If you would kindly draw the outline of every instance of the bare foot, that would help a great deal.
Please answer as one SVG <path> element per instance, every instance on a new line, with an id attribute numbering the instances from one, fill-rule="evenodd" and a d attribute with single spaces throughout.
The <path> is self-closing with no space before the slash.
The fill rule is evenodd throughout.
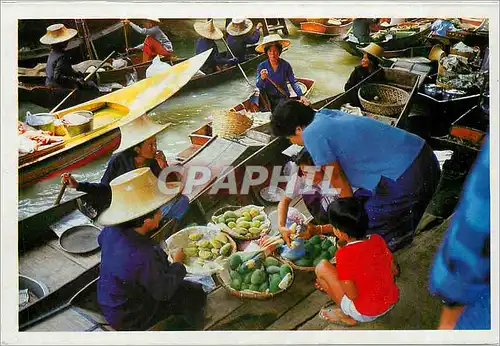
<path id="1" fill-rule="evenodd" d="M 357 321 L 342 312 L 342 311 L 339 307 L 332 305 L 326 306 L 321 309 L 319 313 L 319 317 L 331 323 L 340 325 L 345 326 L 353 326 L 357 324 Z"/>

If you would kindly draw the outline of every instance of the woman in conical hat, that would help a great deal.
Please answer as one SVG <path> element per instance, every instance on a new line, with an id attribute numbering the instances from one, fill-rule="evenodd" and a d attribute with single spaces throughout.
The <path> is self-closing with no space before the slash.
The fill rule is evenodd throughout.
<path id="1" fill-rule="evenodd" d="M 257 53 L 265 53 L 268 59 L 259 64 L 257 68 L 257 80 L 256 87 L 259 91 L 251 98 L 251 111 L 258 111 L 262 106 L 262 110 L 269 111 L 268 106 L 272 111 L 280 101 L 290 97 L 290 92 L 288 87 L 288 83 L 290 84 L 299 99 L 301 103 L 309 104 L 309 101 L 304 97 L 301 89 L 297 83 L 291 66 L 285 59 L 279 58 L 284 48 L 289 47 L 290 41 L 282 38 L 277 33 L 264 37 L 263 42 L 256 47 Z M 261 97 L 266 101 L 260 102 Z"/>
<path id="2" fill-rule="evenodd" d="M 262 28 L 262 23 L 257 23 L 255 30 L 251 33 L 253 26 L 253 22 L 249 19 L 237 18 L 233 18 L 229 24 L 226 29 L 227 34 L 227 42 L 229 47 L 234 55 L 240 63 L 247 59 L 246 54 L 247 49 L 247 45 L 251 45 L 257 43 L 260 38 L 260 28 Z"/>
<path id="3" fill-rule="evenodd" d="M 174 54 L 173 46 L 167 35 L 163 32 L 159 26 L 162 22 L 157 18 L 146 18 L 144 21 L 144 27 L 141 27 L 126 19 L 122 21 L 124 24 L 128 24 L 137 32 L 143 35 L 147 35 L 143 43 L 128 50 L 130 51 L 143 51 L 143 62 L 152 60 L 155 56 L 160 55 L 165 57 L 172 58 Z"/>
<path id="4" fill-rule="evenodd" d="M 382 60 L 384 49 L 378 45 L 372 42 L 368 46 L 364 48 L 360 48 L 360 50 L 363 54 L 360 65 L 356 66 L 345 85 L 344 90 L 346 91 L 353 87 L 366 78 L 374 72 L 379 68 L 379 64 Z"/>
<path id="5" fill-rule="evenodd" d="M 185 280 L 186 269 L 182 262 L 184 256 L 181 248 L 170 252 L 172 263 L 157 242 L 150 238 L 150 234 L 159 227 L 162 213 L 160 207 L 172 200 L 175 194 L 164 193 L 158 186 L 157 179 L 149 167 L 133 170 L 117 177 L 110 182 L 113 198 L 110 206 L 99 216 L 99 223 L 105 226 L 98 237 L 101 253 L 100 276 L 97 286 L 97 299 L 106 320 L 116 330 L 137 331 L 146 330 L 171 315 L 182 315 L 193 324 L 189 327 L 197 329 L 201 327 L 199 323 L 203 320 L 206 303 L 206 294 L 200 284 Z M 173 191 L 176 184 L 172 184 Z"/>
<path id="6" fill-rule="evenodd" d="M 148 115 L 144 115 L 124 125 L 120 126 L 121 138 L 120 146 L 115 151 L 109 162 L 105 172 L 99 183 L 79 182 L 69 173 L 63 173 L 61 182 L 69 187 L 92 195 L 96 197 L 91 206 L 98 211 L 97 212 L 101 211 L 109 206 L 111 202 L 111 189 L 109 185 L 112 180 L 120 175 L 138 168 L 149 167 L 155 176 L 159 177 L 162 170 L 168 166 L 167 161 L 164 154 L 161 150 L 157 150 L 157 144 L 156 135 L 168 127 L 171 124 L 158 124 L 151 120 Z M 188 203 L 187 197 L 181 195 L 175 202 L 174 206 L 170 205 L 168 216 L 178 219 L 182 216 L 187 209 Z"/>
<path id="7" fill-rule="evenodd" d="M 200 70 L 207 75 L 218 71 L 230 66 L 234 65 L 238 62 L 237 58 L 226 58 L 221 54 L 219 52 L 217 45 L 215 41 L 222 39 L 223 35 L 222 31 L 213 24 L 213 18 L 207 21 L 194 23 L 194 29 L 201 37 L 196 42 L 196 55 L 197 55 L 212 48 L 212 52 Z"/>
<path id="8" fill-rule="evenodd" d="M 45 35 L 40 38 L 40 43 L 52 46 L 48 58 L 46 68 L 46 78 L 45 85 L 53 87 L 74 89 L 75 87 L 81 88 L 94 89 L 97 97 L 99 94 L 94 82 L 90 81 L 84 81 L 84 74 L 73 70 L 71 62 L 65 51 L 65 49 L 72 38 L 76 36 L 78 30 L 66 28 L 64 24 L 53 24 L 48 27 Z"/>

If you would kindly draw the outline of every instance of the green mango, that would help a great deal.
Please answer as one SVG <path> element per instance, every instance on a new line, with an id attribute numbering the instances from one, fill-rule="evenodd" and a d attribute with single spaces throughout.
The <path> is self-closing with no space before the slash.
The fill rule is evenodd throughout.
<path id="1" fill-rule="evenodd" d="M 235 219 L 237 218 L 236 214 L 232 211 L 226 211 L 223 215 L 226 219 L 229 218 L 235 218 Z"/>
<path id="2" fill-rule="evenodd" d="M 292 273 L 292 269 L 291 268 L 288 264 L 285 264 L 280 267 L 280 277 L 283 279 L 287 273 Z"/>
<path id="3" fill-rule="evenodd" d="M 324 239 L 321 244 L 322 251 L 323 250 L 329 250 L 327 249 L 333 245 L 331 241 L 327 239 Z"/>
<path id="4" fill-rule="evenodd" d="M 268 285 L 267 281 L 264 282 L 260 285 L 259 290 L 261 292 L 265 292 L 269 287 L 269 283 Z"/>
<path id="5" fill-rule="evenodd" d="M 277 276 L 272 278 L 269 285 L 269 289 L 270 293 L 275 293 L 279 291 L 280 290 L 279 286 L 278 286 L 281 281 L 281 277 Z"/>
<path id="6" fill-rule="evenodd" d="M 249 229 L 248 228 L 252 227 L 251 226 L 250 222 L 246 221 L 242 221 L 237 223 L 237 227 Z"/>
<path id="7" fill-rule="evenodd" d="M 256 269 L 252 274 L 251 279 L 251 283 L 257 285 L 259 285 L 263 283 L 266 279 L 266 275 L 264 271 L 260 269 Z"/>
<path id="8" fill-rule="evenodd" d="M 242 292 L 244 290 L 248 290 L 250 286 L 248 283 L 241 283 L 241 288 Z"/>
<path id="9" fill-rule="evenodd" d="M 195 247 L 186 247 L 188 248 L 183 248 L 183 252 L 186 256 L 191 257 L 197 257 L 198 255 L 198 249 Z"/>
<path id="10" fill-rule="evenodd" d="M 219 216 L 218 219 L 218 223 L 225 223 L 225 219 L 224 216 Z"/>
<path id="11" fill-rule="evenodd" d="M 210 242 L 207 240 L 200 240 L 197 245 L 199 246 L 197 247 L 205 248 L 209 248 L 210 246 Z"/>
<path id="12" fill-rule="evenodd" d="M 327 251 L 323 251 L 319 256 L 315 258 L 313 262 L 313 266 L 317 266 L 321 260 L 326 259 L 324 260 L 328 260 L 330 259 L 330 255 Z"/>
<path id="13" fill-rule="evenodd" d="M 227 256 L 231 253 L 232 247 L 230 243 L 228 243 L 226 244 L 220 248 L 219 253 L 219 254 L 223 256 Z"/>
<path id="14" fill-rule="evenodd" d="M 235 228 L 237 224 L 235 223 L 237 222 L 229 222 L 228 221 L 227 226 L 232 229 Z"/>
<path id="15" fill-rule="evenodd" d="M 251 213 L 247 211 L 242 213 L 242 217 L 246 218 L 244 219 L 250 219 L 246 221 L 250 221 L 252 218 L 251 214 L 249 214 Z"/>
<path id="16" fill-rule="evenodd" d="M 321 245 L 317 244 L 318 245 L 314 245 L 313 250 L 311 253 L 311 258 L 315 258 L 319 256 L 321 253 L 322 252 Z"/>
<path id="17" fill-rule="evenodd" d="M 276 266 L 269 266 L 266 268 L 266 272 L 270 274 L 279 273 L 280 273 L 280 267 Z"/>
<path id="18" fill-rule="evenodd" d="M 247 284 L 251 284 L 251 279 L 253 272 L 250 272 L 246 273 L 244 277 L 243 282 Z"/>
<path id="19" fill-rule="evenodd" d="M 258 221 L 262 222 L 265 221 L 265 216 L 263 215 L 259 215 L 255 216 L 252 220 L 253 221 Z"/>
<path id="20" fill-rule="evenodd" d="M 229 223 L 236 222 L 236 218 L 226 218 L 225 221 L 226 224 L 229 225 Z"/>
<path id="21" fill-rule="evenodd" d="M 208 260 L 212 258 L 212 252 L 209 250 L 204 249 L 200 250 L 198 254 L 200 258 L 205 259 L 203 260 Z"/>
<path id="22" fill-rule="evenodd" d="M 241 257 L 237 254 L 233 254 L 229 259 L 230 268 L 235 271 L 242 262 Z"/>
<path id="23" fill-rule="evenodd" d="M 312 266 L 312 260 L 308 258 L 304 257 L 295 261 L 295 263 L 297 266 L 304 267 L 308 267 Z"/>
<path id="24" fill-rule="evenodd" d="M 193 233 L 189 235 L 188 238 L 193 241 L 197 241 L 200 240 L 203 236 L 202 234 L 198 233 Z"/>
<path id="25" fill-rule="evenodd" d="M 218 249 L 220 249 L 222 247 L 222 243 L 215 239 L 215 238 L 210 240 L 210 244 L 211 244 L 213 248 Z"/>
<path id="26" fill-rule="evenodd" d="M 239 217 L 239 218 L 235 220 L 237 221 L 235 221 L 237 224 L 241 222 L 248 221 L 243 217 Z"/>
<path id="27" fill-rule="evenodd" d="M 337 250 L 337 247 L 333 245 L 327 250 L 330 255 L 330 258 L 334 257 Z"/>
<path id="28" fill-rule="evenodd" d="M 237 279 L 233 279 L 231 282 L 231 288 L 235 289 L 236 290 L 240 290 L 241 288 L 241 281 Z"/>
<path id="29" fill-rule="evenodd" d="M 262 231 L 258 228 L 254 227 L 250 227 L 248 231 L 253 235 L 259 234 Z"/>
<path id="30" fill-rule="evenodd" d="M 261 224 L 261 222 L 257 220 L 255 221 L 251 221 L 251 227 L 259 228 Z"/>
<path id="31" fill-rule="evenodd" d="M 321 244 L 321 237 L 320 239 L 319 235 L 314 235 L 314 236 L 310 238 L 309 242 L 313 244 L 313 245 L 317 245 Z"/>
<path id="32" fill-rule="evenodd" d="M 314 249 L 314 245 L 308 242 L 306 243 L 305 241 L 304 246 L 305 252 L 306 254 L 310 254 L 312 253 Z"/>
<path id="33" fill-rule="evenodd" d="M 264 261 L 264 265 L 265 267 L 274 266 L 279 266 L 280 264 L 278 260 L 276 258 L 272 257 L 266 257 Z"/>
<path id="34" fill-rule="evenodd" d="M 227 244 L 228 242 L 228 238 L 222 233 L 220 233 L 214 238 L 223 244 Z"/>
<path id="35" fill-rule="evenodd" d="M 260 285 L 258 284 L 251 284 L 249 288 L 249 289 L 253 291 L 260 292 L 259 287 L 260 289 Z"/>
<path id="36" fill-rule="evenodd" d="M 230 276 L 232 280 L 238 279 L 241 283 L 242 282 L 242 278 L 240 274 L 236 271 L 235 270 L 231 270 L 230 272 Z"/>

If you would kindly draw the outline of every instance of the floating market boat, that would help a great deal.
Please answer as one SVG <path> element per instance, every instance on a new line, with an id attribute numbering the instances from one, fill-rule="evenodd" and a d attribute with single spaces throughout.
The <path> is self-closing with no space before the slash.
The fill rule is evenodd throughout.
<path id="1" fill-rule="evenodd" d="M 303 33 L 307 35 L 325 37 L 332 37 L 345 35 L 349 31 L 352 26 L 352 19 L 343 19 L 338 21 L 338 24 L 331 24 L 331 21 L 327 21 L 327 23 L 311 22 L 307 21 L 300 23 L 300 28 L 299 32 Z"/>
<path id="2" fill-rule="evenodd" d="M 182 88 L 199 69 L 209 56 L 211 51 L 207 51 L 173 67 L 167 71 L 162 72 L 127 87 L 98 98 L 92 101 L 57 112 L 53 114 L 55 119 L 60 119 L 69 114 L 80 111 L 92 112 L 93 127 L 90 131 L 72 136 L 68 132 L 67 127 L 62 129 L 64 133 L 61 141 L 47 147 L 42 145 L 38 150 L 19 156 L 19 184 L 21 188 L 28 186 L 66 170 L 78 167 L 115 149 L 119 143 L 119 126 L 140 116 L 166 100 Z"/>

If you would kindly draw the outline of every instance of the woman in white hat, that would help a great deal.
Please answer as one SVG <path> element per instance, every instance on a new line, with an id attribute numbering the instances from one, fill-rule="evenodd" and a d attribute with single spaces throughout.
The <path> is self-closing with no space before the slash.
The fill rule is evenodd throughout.
<path id="1" fill-rule="evenodd" d="M 252 20 L 248 19 L 233 18 L 230 24 L 227 26 L 226 31 L 228 33 L 227 38 L 227 42 L 229 47 L 234 55 L 238 60 L 239 64 L 246 60 L 246 51 L 247 45 L 255 44 L 259 41 L 260 37 L 260 28 L 262 28 L 262 23 L 257 23 L 255 30 L 251 33 L 253 26 Z"/>
<path id="2" fill-rule="evenodd" d="M 161 125 L 154 122 L 146 115 L 144 115 L 120 127 L 121 135 L 121 140 L 119 148 L 115 150 L 114 155 L 110 158 L 105 172 L 99 183 L 79 182 L 69 173 L 63 173 L 61 176 L 61 182 L 69 187 L 81 192 L 85 192 L 95 197 L 91 204 L 97 212 L 101 211 L 109 206 L 112 200 L 111 193 L 110 182 L 115 178 L 127 172 L 144 167 L 149 167 L 155 176 L 159 177 L 162 170 L 168 166 L 167 161 L 163 152 L 157 149 L 156 135 L 165 129 L 168 125 Z M 179 220 L 186 211 L 189 205 L 189 201 L 186 196 L 180 195 L 179 197 L 164 207 L 163 210 L 166 216 Z"/>
<path id="3" fill-rule="evenodd" d="M 265 53 L 268 59 L 259 64 L 257 68 L 256 85 L 258 92 L 252 96 L 251 103 L 253 104 L 252 111 L 259 111 L 259 99 L 262 95 L 268 102 L 272 111 L 280 101 L 291 96 L 287 84 L 290 84 L 302 103 L 309 104 L 309 102 L 303 95 L 302 91 L 298 85 L 291 65 L 285 60 L 280 57 L 282 50 L 290 45 L 290 41 L 286 39 L 282 39 L 280 35 L 276 34 L 272 34 L 265 37 L 262 43 L 255 48 L 258 53 Z"/>
<path id="4" fill-rule="evenodd" d="M 101 260 L 99 278 L 97 286 L 97 299 L 104 316 L 113 328 L 120 331 L 135 331 L 146 330 L 171 315 L 182 316 L 191 329 L 199 329 L 205 313 L 206 294 L 200 284 L 184 280 L 186 273 L 186 269 L 182 262 L 184 256 L 181 248 L 171 252 L 172 264 L 168 259 L 167 255 L 156 241 L 151 239 L 150 233 L 159 227 L 161 215 L 160 207 L 171 200 L 173 195 L 165 194 L 159 189 L 156 178 L 150 168 L 140 168 L 121 175 L 110 182 L 113 198 L 111 206 L 99 216 L 99 223 L 105 226 L 98 236 L 98 240 L 101 250 Z"/>
<path id="5" fill-rule="evenodd" d="M 84 81 L 84 74 L 73 70 L 71 62 L 65 51 L 65 49 L 72 38 L 77 35 L 77 30 L 69 28 L 66 28 L 64 24 L 53 24 L 48 27 L 45 35 L 39 39 L 41 43 L 52 46 L 48 58 L 46 68 L 46 78 L 45 85 L 51 87 L 68 88 L 72 89 L 77 87 L 79 88 L 94 89 L 98 97 L 98 91 L 94 82 L 90 81 Z"/>
<path id="6" fill-rule="evenodd" d="M 383 48 L 378 45 L 374 43 L 370 43 L 366 48 L 360 48 L 363 54 L 360 65 L 356 66 L 345 85 L 344 90 L 346 91 L 353 87 L 366 78 L 374 72 L 379 68 L 379 64 L 382 59 L 383 53 L 384 52 Z"/>
<path id="7" fill-rule="evenodd" d="M 128 50 L 129 51 L 143 51 L 143 62 L 152 60 L 155 56 L 160 55 L 166 57 L 172 57 L 174 54 L 173 45 L 165 33 L 160 29 L 159 24 L 161 24 L 160 20 L 156 18 L 148 18 L 144 20 L 144 28 L 141 27 L 126 19 L 122 21 L 124 24 L 128 24 L 137 32 L 143 35 L 146 35 L 145 41 L 141 44 Z"/>
<path id="8" fill-rule="evenodd" d="M 200 70 L 207 75 L 223 69 L 227 66 L 231 66 L 237 64 L 238 60 L 237 58 L 231 58 L 229 59 L 220 54 L 215 40 L 219 40 L 222 39 L 223 35 L 222 31 L 213 24 L 213 19 L 203 22 L 198 22 L 194 24 L 194 30 L 202 37 L 196 41 L 196 55 L 197 55 L 212 48 L 212 52 Z"/>

